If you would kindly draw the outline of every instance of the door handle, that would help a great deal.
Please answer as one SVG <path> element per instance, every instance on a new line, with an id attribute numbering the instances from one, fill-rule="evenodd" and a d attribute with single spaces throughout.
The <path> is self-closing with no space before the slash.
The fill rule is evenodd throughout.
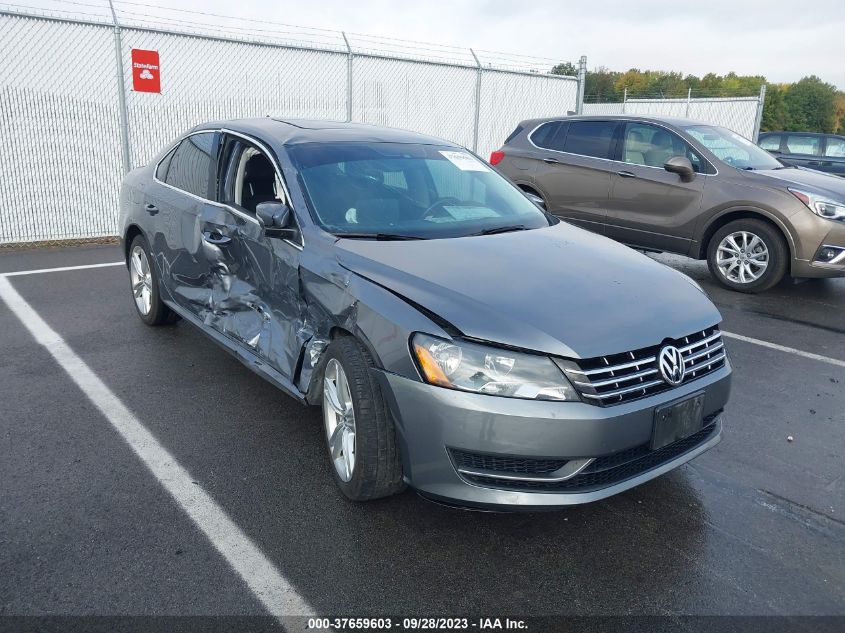
<path id="1" fill-rule="evenodd" d="M 151 203 L 147 203 L 144 208 L 146 212 L 153 216 L 159 213 L 159 208 L 155 205 Z"/>
<path id="2" fill-rule="evenodd" d="M 542 159 L 544 163 L 551 164 L 560 164 L 560 161 L 554 158 L 548 157 Z"/>
<path id="3" fill-rule="evenodd" d="M 629 171 L 618 171 L 617 175 L 623 178 L 635 178 L 637 177 L 633 172 Z"/>
<path id="4" fill-rule="evenodd" d="M 223 235 L 217 231 L 206 231 L 202 233 L 203 240 L 210 244 L 221 246 L 230 244 L 233 238 Z"/>

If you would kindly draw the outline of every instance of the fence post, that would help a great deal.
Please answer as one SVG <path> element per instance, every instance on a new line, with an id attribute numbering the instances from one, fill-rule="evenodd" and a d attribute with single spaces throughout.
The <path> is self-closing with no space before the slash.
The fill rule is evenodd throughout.
<path id="1" fill-rule="evenodd" d="M 126 102 L 124 75 L 122 57 L 122 41 L 121 28 L 115 12 L 112 0 L 108 0 L 113 20 L 114 28 L 115 54 L 116 64 L 116 75 L 118 87 L 119 124 L 122 153 L 122 164 L 124 173 L 128 173 L 131 169 L 128 128 L 128 116 Z"/>
<path id="2" fill-rule="evenodd" d="M 347 51 L 347 101 L 346 105 L 347 115 L 346 122 L 352 122 L 353 100 L 353 86 L 352 82 L 353 62 L 353 52 L 345 32 L 341 32 Z"/>
<path id="3" fill-rule="evenodd" d="M 765 101 L 766 91 L 767 87 L 765 82 L 761 86 L 759 95 L 756 115 L 755 120 L 754 135 L 752 140 L 756 143 L 758 142 L 760 130 L 762 122 L 763 112 Z"/>
<path id="4" fill-rule="evenodd" d="M 691 100 L 691 88 L 692 87 L 688 88 L 688 94 L 686 104 L 685 116 L 688 118 L 689 117 Z"/>
<path id="5" fill-rule="evenodd" d="M 578 86 L 576 108 L 576 114 L 583 114 L 584 98 L 585 92 L 586 72 L 587 56 L 581 56 L 579 60 L 578 75 Z"/>
<path id="6" fill-rule="evenodd" d="M 628 89 L 629 88 L 625 87 L 623 92 L 622 113 L 623 114 L 627 113 L 626 112 L 626 105 L 627 101 Z"/>
<path id="7" fill-rule="evenodd" d="M 480 123 L 480 102 L 482 79 L 482 66 L 479 59 L 473 49 L 469 48 L 470 51 L 473 57 L 477 67 L 475 94 L 475 109 L 474 116 L 473 139 L 473 151 L 478 152 L 479 131 Z"/>

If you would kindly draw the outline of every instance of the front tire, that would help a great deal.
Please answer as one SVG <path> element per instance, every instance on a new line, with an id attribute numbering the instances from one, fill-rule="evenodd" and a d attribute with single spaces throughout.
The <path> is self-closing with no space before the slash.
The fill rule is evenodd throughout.
<path id="1" fill-rule="evenodd" d="M 138 316 L 146 325 L 157 326 L 175 321 L 177 317 L 164 303 L 161 299 L 159 289 L 159 279 L 155 268 L 152 264 L 152 258 L 145 238 L 141 235 L 137 235 L 131 243 L 127 262 L 130 275 L 130 287 Z"/>
<path id="2" fill-rule="evenodd" d="M 396 494 L 404 489 L 400 456 L 396 443 L 394 426 L 380 388 L 370 371 L 374 364 L 371 356 L 357 340 L 351 337 L 340 337 L 327 348 L 323 371 L 323 408 L 324 428 L 333 475 L 339 488 L 351 500 L 362 501 Z"/>
<path id="3" fill-rule="evenodd" d="M 786 274 L 789 260 L 789 250 L 784 238 L 776 228 L 764 221 L 753 219 L 741 219 L 729 223 L 715 232 L 708 245 L 707 261 L 711 274 L 720 284 L 732 290 L 747 293 L 758 293 L 768 290 L 780 282 Z"/>

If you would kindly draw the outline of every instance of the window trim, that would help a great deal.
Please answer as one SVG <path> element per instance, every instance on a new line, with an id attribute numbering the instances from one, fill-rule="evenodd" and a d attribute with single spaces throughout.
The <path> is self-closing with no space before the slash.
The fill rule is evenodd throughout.
<path id="1" fill-rule="evenodd" d="M 823 153 L 821 154 L 821 158 L 831 159 L 840 159 L 845 158 L 845 156 L 839 156 L 841 155 L 834 156 L 827 154 L 828 147 L 831 140 L 837 141 L 845 144 L 845 137 L 834 134 L 829 135 L 825 135 L 823 138 Z"/>
<path id="2" fill-rule="evenodd" d="M 668 133 L 672 134 L 681 140 L 688 148 L 699 156 L 704 165 L 711 168 L 716 172 L 712 175 L 705 172 L 695 172 L 697 176 L 708 176 L 718 174 L 718 169 L 698 150 L 691 145 L 688 140 L 676 132 L 664 126 L 660 126 L 653 122 L 649 121 L 635 121 L 625 121 L 621 129 L 622 133 L 618 146 L 619 152 L 617 154 L 624 158 L 624 152 L 627 127 L 629 124 L 652 125 L 656 127 L 660 127 Z M 626 165 L 632 165 L 665 171 L 663 167 L 628 162 L 620 158 L 617 162 L 620 162 Z"/>
<path id="3" fill-rule="evenodd" d="M 266 146 L 258 140 L 239 132 L 225 128 L 218 129 L 206 129 L 193 131 L 181 137 L 175 141 L 156 164 L 153 170 L 153 179 L 156 183 L 202 202 L 231 211 L 240 217 L 255 224 L 260 226 L 258 219 L 230 205 L 214 200 L 201 197 L 160 180 L 157 176 L 158 167 L 163 160 L 183 141 L 191 136 L 204 133 L 219 134 L 230 134 L 241 137 L 254 144 L 269 158 L 281 181 L 288 206 L 292 209 L 294 219 L 296 223 L 301 243 L 294 242 L 286 238 L 281 240 L 302 251 L 304 247 L 304 237 L 298 217 L 293 208 L 291 196 L 275 156 L 267 150 Z M 211 162 L 215 166 L 215 174 L 219 173 L 220 161 L 219 156 Z"/>
<path id="4" fill-rule="evenodd" d="M 303 250 L 305 242 L 301 224 L 292 204 L 292 197 L 285 180 L 279 163 L 274 153 L 270 151 L 266 145 L 259 140 L 246 134 L 226 128 L 222 128 L 220 132 L 225 135 L 226 134 L 238 137 L 247 141 L 256 147 L 270 162 L 273 166 L 277 177 L 282 186 L 285 198 L 282 202 L 286 203 L 291 210 L 291 215 L 294 220 L 300 240 L 299 242 L 295 242 L 286 238 L 282 240 L 300 250 Z M 216 202 L 257 223 L 257 218 L 251 216 L 225 203 Z M 218 157 L 218 172 L 220 164 Z M 215 187 L 215 195 L 218 195 L 217 191 Z"/>
<path id="5" fill-rule="evenodd" d="M 827 140 L 823 135 L 815 133 L 797 132 L 787 132 L 782 135 L 782 146 L 786 148 L 786 153 L 796 156 L 802 156 L 818 158 L 823 158 L 825 149 L 826 149 Z M 790 136 L 793 137 L 800 137 L 814 139 L 817 141 L 816 149 L 818 150 L 818 153 L 809 153 L 795 152 L 790 150 L 788 140 Z"/>
<path id="6" fill-rule="evenodd" d="M 678 136 L 688 145 L 696 149 L 688 140 L 669 127 L 657 121 L 636 119 L 574 119 L 556 119 L 540 122 L 527 136 L 529 143 L 535 148 L 541 151 L 552 152 L 596 160 L 612 162 L 627 165 L 632 165 L 665 171 L 663 167 L 658 167 L 629 163 L 613 158 L 610 159 L 571 153 L 561 150 L 549 149 L 537 146 L 531 138 L 531 135 L 544 124 L 556 121 L 563 123 L 567 122 L 570 123 L 580 121 L 608 121 L 618 123 L 626 123 L 630 122 L 647 124 L 651 124 L 662 128 L 668 132 L 673 133 Z M 703 155 L 702 159 L 714 169 L 714 173 L 696 173 L 696 176 L 710 177 L 718 175 L 720 172 L 717 166 Z"/>

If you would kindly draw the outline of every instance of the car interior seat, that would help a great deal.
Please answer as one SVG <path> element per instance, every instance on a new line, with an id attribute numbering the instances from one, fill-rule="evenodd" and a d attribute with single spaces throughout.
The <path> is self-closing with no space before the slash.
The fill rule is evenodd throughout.
<path id="1" fill-rule="evenodd" d="M 667 131 L 659 130 L 653 134 L 650 144 L 650 148 L 645 152 L 645 164 L 656 167 L 662 167 L 666 161 L 676 155 L 671 136 Z"/>
<path id="2" fill-rule="evenodd" d="M 625 145 L 625 162 L 637 164 L 645 164 L 645 158 L 644 153 L 647 146 L 644 140 L 642 133 L 636 130 L 634 130 L 628 133 Z"/>
<path id="3" fill-rule="evenodd" d="M 260 154 L 256 154 L 247 161 L 245 168 L 242 195 L 242 206 L 248 210 L 254 213 L 259 203 L 278 200 L 275 189 L 275 181 L 276 177 L 275 170 L 267 158 Z"/>

